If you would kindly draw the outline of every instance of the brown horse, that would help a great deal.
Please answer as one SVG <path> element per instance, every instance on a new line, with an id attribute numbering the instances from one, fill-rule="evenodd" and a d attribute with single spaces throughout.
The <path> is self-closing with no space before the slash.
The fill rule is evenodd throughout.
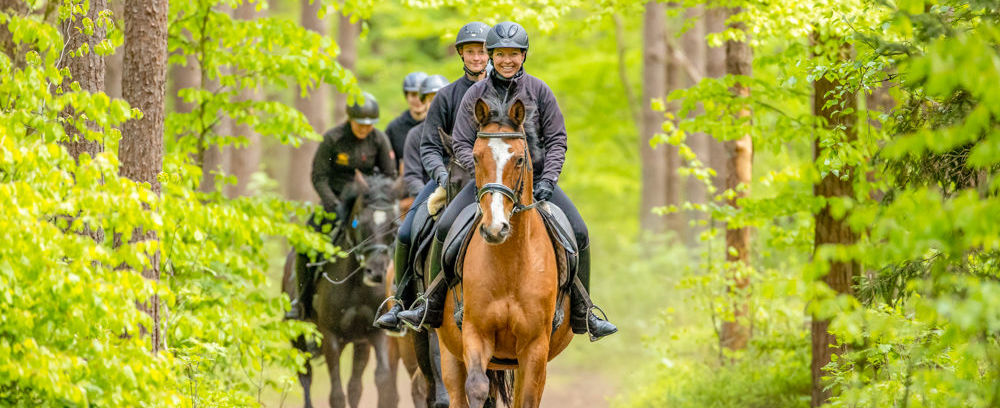
<path id="1" fill-rule="evenodd" d="M 478 193 L 478 205 L 482 216 L 472 237 L 463 264 L 463 281 L 446 300 L 444 316 L 454 316 L 458 293 L 464 305 L 461 330 L 454 319 L 446 318 L 438 333 L 442 347 L 442 368 L 444 381 L 454 407 L 482 407 L 487 400 L 498 395 L 509 406 L 511 401 L 507 390 L 510 373 L 500 370 L 514 370 L 514 407 L 539 407 L 545 381 L 547 362 L 567 347 L 573 335 L 568 324 L 562 324 L 553 332 L 553 318 L 557 302 L 559 274 L 553 246 L 540 215 L 533 205 L 522 205 L 533 201 L 533 174 L 529 149 L 524 127 L 526 112 L 525 106 L 519 99 L 508 105 L 493 99 L 481 99 L 476 103 L 474 113 L 481 130 L 474 145 L 476 185 L 482 187 Z M 569 303 L 564 301 L 564 315 L 569 315 Z"/>

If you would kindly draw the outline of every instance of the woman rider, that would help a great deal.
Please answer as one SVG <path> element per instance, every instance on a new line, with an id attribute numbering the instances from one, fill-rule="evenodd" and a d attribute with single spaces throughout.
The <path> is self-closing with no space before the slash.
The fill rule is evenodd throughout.
<path id="1" fill-rule="evenodd" d="M 409 197 L 418 197 L 430 178 L 424 170 L 420 157 L 420 138 L 422 137 L 423 121 L 410 129 L 406 136 L 403 154 L 400 158 L 403 163 L 403 183 Z M 438 91 L 449 84 L 448 79 L 441 75 L 433 75 L 424 79 L 419 87 L 420 99 L 424 104 L 431 104 Z M 411 238 L 410 232 L 411 223 L 404 222 L 399 231 L 398 238 L 404 242 L 409 242 Z M 420 201 L 414 200 L 414 203 L 423 202 L 427 196 L 423 196 Z M 428 195 L 434 190 L 428 189 Z"/>
<path id="2" fill-rule="evenodd" d="M 375 326 L 391 330 L 398 330 L 400 323 L 397 314 L 416 299 L 411 266 L 409 262 L 410 242 L 402 239 L 411 228 L 413 210 L 422 203 L 440 186 L 446 185 L 448 175 L 445 165 L 449 159 L 438 135 L 439 128 L 446 133 L 451 133 L 458 107 L 465 93 L 473 84 L 485 78 L 488 59 L 484 46 L 489 25 L 479 22 L 471 22 L 462 27 L 457 34 L 454 46 L 463 64 L 464 75 L 460 78 L 440 89 L 431 103 L 420 134 L 420 158 L 423 164 L 422 169 L 431 178 L 417 197 L 401 228 L 396 244 L 394 265 L 396 266 L 396 295 L 399 301 L 387 312 L 376 320 Z"/>
<path id="3" fill-rule="evenodd" d="M 565 158 L 567 139 L 563 117 L 553 93 L 543 81 L 525 73 L 523 67 L 528 49 L 528 34 L 518 23 L 502 22 L 493 27 L 487 34 L 486 47 L 493 65 L 493 70 L 488 80 L 474 84 L 463 97 L 452 133 L 456 159 L 466 169 L 474 169 L 472 152 L 478 128 L 472 113 L 475 102 L 487 92 L 495 92 L 507 101 L 519 98 L 527 105 L 535 105 L 540 147 L 544 156 L 533 158 L 535 175 L 534 198 L 539 201 L 549 201 L 562 209 L 572 224 L 580 252 L 578 272 L 582 285 L 573 285 L 571 300 L 571 326 L 576 334 L 589 332 L 592 341 L 617 332 L 617 328 L 609 322 L 599 318 L 591 311 L 589 295 L 590 255 L 588 230 L 578 211 L 557 183 Z M 399 318 L 413 325 L 418 325 L 424 317 L 431 327 L 438 327 L 441 322 L 447 285 L 444 279 L 437 279 L 427 291 L 427 302 L 419 302 L 414 309 L 399 313 Z M 476 188 L 475 183 L 468 183 L 447 208 L 437 226 L 435 247 L 440 247 L 459 212 L 469 204 L 475 202 Z M 439 271 L 432 268 L 430 273 L 433 278 Z"/>
<path id="4" fill-rule="evenodd" d="M 376 99 L 370 94 L 364 93 L 362 103 L 349 105 L 347 109 L 348 121 L 327 131 L 315 154 L 311 177 L 313 185 L 319 196 L 325 212 L 335 214 L 334 220 L 342 220 L 348 210 L 344 206 L 342 194 L 346 186 L 354 180 L 356 170 L 365 175 L 371 175 L 377 172 L 393 179 L 396 175 L 396 168 L 389 140 L 385 134 L 373 126 L 379 119 L 379 109 Z M 316 267 L 295 268 L 305 274 L 296 276 L 298 286 L 297 297 L 291 303 L 291 308 L 285 317 L 291 319 L 304 319 L 311 307 L 313 281 Z M 334 228 L 328 217 L 312 217 L 308 223 L 318 232 L 327 233 Z M 298 262 L 303 262 L 307 259 L 303 254 L 299 254 Z"/>
<path id="5" fill-rule="evenodd" d="M 403 161 L 405 143 L 408 132 L 415 126 L 423 121 L 426 116 L 427 110 L 427 103 L 423 102 L 420 96 L 420 87 L 422 82 L 427 78 L 427 74 L 423 72 L 413 72 L 404 77 L 402 88 L 405 99 L 407 103 L 407 109 L 389 123 L 385 129 L 385 133 L 388 137 L 393 150 L 396 162 L 396 168 L 398 171 L 400 165 Z"/>

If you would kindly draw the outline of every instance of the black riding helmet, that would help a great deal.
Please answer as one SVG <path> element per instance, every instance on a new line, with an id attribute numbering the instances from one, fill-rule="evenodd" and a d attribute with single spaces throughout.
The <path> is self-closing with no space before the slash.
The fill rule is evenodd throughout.
<path id="1" fill-rule="evenodd" d="M 347 112 L 349 119 L 360 124 L 368 125 L 372 125 L 378 122 L 379 118 L 379 106 L 374 96 L 367 92 L 363 92 L 363 101 L 358 101 L 354 104 L 349 104 L 347 108 Z M 362 104 L 358 106 L 357 102 L 362 102 Z"/>
<path id="2" fill-rule="evenodd" d="M 423 80 L 420 86 L 420 97 L 423 98 L 427 95 L 431 93 L 435 93 L 448 84 L 449 82 L 445 76 L 439 75 L 432 75 L 434 76 L 429 76 Z"/>
<path id="3" fill-rule="evenodd" d="M 457 34 L 454 46 L 461 57 L 461 47 L 466 44 L 473 43 L 478 43 L 483 44 L 486 40 L 487 31 L 489 31 L 490 26 L 481 22 L 472 22 L 463 26 Z M 474 72 L 468 69 L 468 67 L 464 65 L 464 56 L 463 59 L 463 68 L 466 73 L 472 76 L 477 76 L 483 72 Z"/>
<path id="4" fill-rule="evenodd" d="M 426 73 L 417 71 L 419 72 L 413 72 L 407 75 L 406 76 L 403 81 L 403 92 L 419 92 L 421 83 L 426 79 L 428 75 Z"/>

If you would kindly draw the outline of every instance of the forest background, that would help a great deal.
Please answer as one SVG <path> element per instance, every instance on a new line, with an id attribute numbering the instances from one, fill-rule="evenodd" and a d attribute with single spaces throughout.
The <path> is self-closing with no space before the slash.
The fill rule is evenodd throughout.
<path id="1" fill-rule="evenodd" d="M 552 86 L 567 120 L 571 148 L 560 184 L 572 196 L 589 224 L 595 247 L 594 295 L 622 330 L 620 334 L 594 345 L 579 339 L 558 361 L 552 383 L 567 382 L 573 393 L 599 383 L 614 406 L 993 406 L 1000 402 L 998 249 L 1000 234 L 998 106 L 995 84 L 1000 83 L 998 6 L 989 1 L 870 0 L 765 2 L 511 1 L 267 1 L 152 2 L 168 33 L 161 43 L 134 42 L 129 60 L 126 1 L 2 1 L 0 5 L 0 356 L 0 404 L 16 406 L 215 406 L 278 405 L 282 394 L 298 392 L 292 376 L 305 357 L 288 347 L 288 340 L 311 328 L 279 320 L 287 301 L 277 290 L 286 245 L 330 252 L 337 250 L 297 222 L 310 211 L 308 168 L 317 134 L 342 121 L 345 101 L 362 90 L 374 93 L 382 105 L 382 127 L 404 108 L 400 80 L 414 69 L 455 79 L 462 71 L 450 43 L 458 27 L 471 20 L 521 22 L 532 36 L 526 70 Z M 160 61 L 167 83 L 139 85 L 131 72 Z M 159 122 L 162 148 L 135 140 L 134 124 Z M 144 106 L 141 92 L 163 86 L 159 111 Z M 136 158 L 129 146 L 153 146 Z"/>

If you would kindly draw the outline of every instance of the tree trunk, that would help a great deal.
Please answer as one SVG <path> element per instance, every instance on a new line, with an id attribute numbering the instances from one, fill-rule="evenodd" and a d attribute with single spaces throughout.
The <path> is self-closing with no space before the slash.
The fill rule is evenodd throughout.
<path id="1" fill-rule="evenodd" d="M 706 71 L 706 56 L 707 44 L 705 40 L 705 23 L 702 17 L 704 9 L 701 5 L 686 10 L 686 18 L 695 19 L 695 23 L 681 36 L 681 48 L 690 69 L 694 70 L 703 77 Z M 708 165 L 710 158 L 711 137 L 704 133 L 698 132 L 688 135 L 687 143 L 698 159 Z M 697 204 L 703 204 L 707 202 L 707 191 L 705 182 L 689 176 L 685 183 L 685 196 L 687 201 Z M 689 245 L 696 245 L 698 241 L 698 235 L 703 228 L 695 227 L 688 232 L 684 241 Z M 693 77 L 687 73 L 684 77 L 684 88 L 694 86 L 700 78 Z M 707 219 L 703 213 L 690 213 L 690 219 L 702 220 Z M 693 113 L 697 115 L 702 113 L 701 108 Z"/>
<path id="2" fill-rule="evenodd" d="M 23 68 L 25 60 L 24 61 L 25 52 L 24 47 L 16 47 L 13 41 L 13 33 L 8 30 L 6 23 L 0 23 L 0 52 L 6 53 L 12 62 L 15 69 Z M 17 15 L 24 15 L 28 12 L 27 4 L 22 0 L 0 0 L 0 9 L 8 14 Z"/>
<path id="3" fill-rule="evenodd" d="M 665 177 L 667 173 L 667 162 L 666 149 L 662 147 L 654 150 L 650 145 L 651 139 L 658 133 L 662 132 L 663 115 L 651 108 L 651 99 L 666 99 L 666 74 L 667 52 L 665 26 L 666 14 L 664 4 L 654 1 L 648 1 L 645 6 L 643 33 L 643 86 L 641 135 L 639 139 L 639 146 L 641 157 L 641 190 L 640 225 L 644 230 L 655 233 L 665 232 L 667 228 L 666 218 L 652 213 L 653 208 L 667 204 L 667 183 Z"/>
<path id="4" fill-rule="evenodd" d="M 189 88 L 201 88 L 201 83 L 200 68 L 196 56 L 192 55 L 186 55 L 186 66 L 176 65 L 170 67 L 171 87 L 170 93 L 174 112 L 183 113 L 190 113 L 194 108 L 194 104 L 186 102 L 181 97 L 179 93 L 181 90 Z"/>
<path id="5" fill-rule="evenodd" d="M 714 185 L 719 192 L 725 189 L 727 177 L 727 155 L 724 142 L 710 138 L 709 143 L 710 152 L 707 164 L 718 174 L 714 180 Z M 726 76 L 726 56 L 724 47 L 709 47 L 706 51 L 706 77 L 719 78 Z M 706 33 L 717 33 L 725 30 L 726 8 L 712 8 L 707 10 L 705 19 Z"/>
<path id="6" fill-rule="evenodd" d="M 360 33 L 360 22 L 355 24 L 350 24 L 350 17 L 338 14 L 337 36 L 336 41 L 340 49 L 340 54 L 337 58 L 338 62 L 347 70 L 354 70 L 356 64 L 358 48 L 358 37 Z M 347 95 L 336 91 L 334 99 L 334 125 L 339 124 L 347 119 L 346 111 Z"/>
<path id="7" fill-rule="evenodd" d="M 813 108 L 814 115 L 825 121 L 828 129 L 840 127 L 845 131 L 844 137 L 848 142 L 856 140 L 857 101 L 855 93 L 843 93 L 844 100 L 839 99 L 834 91 L 844 84 L 821 77 L 814 82 Z M 828 332 L 829 320 L 820 320 L 814 316 L 811 326 L 812 334 L 812 406 L 817 407 L 825 403 L 831 396 L 829 391 L 824 390 L 825 385 L 822 381 L 823 369 L 830 361 L 833 354 L 840 354 L 845 350 L 841 347 L 834 347 L 837 341 L 834 335 Z M 851 230 L 846 221 L 847 215 L 839 219 L 833 217 L 828 203 L 814 216 L 815 226 L 814 249 L 818 250 L 822 245 L 849 245 L 857 241 L 857 235 Z M 818 197 L 853 197 L 854 170 L 850 167 L 840 170 L 840 176 L 830 173 L 825 174 L 819 183 L 814 186 L 814 195 Z M 852 285 L 854 277 L 860 270 L 859 265 L 853 262 L 831 262 L 829 272 L 822 280 L 839 294 L 853 295 Z M 838 57 L 840 61 L 846 61 L 851 55 L 851 47 L 844 44 Z M 821 140 L 817 138 L 814 143 L 814 158 L 818 159 L 822 154 Z M 824 108 L 829 100 L 837 103 L 828 108 Z M 839 110 L 853 110 L 850 114 L 841 114 Z"/>
<path id="8" fill-rule="evenodd" d="M 156 177 L 162 171 L 163 151 L 164 111 L 167 53 L 167 20 L 168 0 L 127 0 L 125 6 L 124 56 L 122 89 L 124 97 L 132 107 L 140 109 L 143 113 L 142 119 L 128 121 L 123 126 L 122 138 L 119 146 L 120 174 L 137 182 L 149 184 L 154 192 L 161 193 L 161 187 Z M 161 350 L 162 340 L 160 330 L 161 317 L 158 297 L 154 295 L 143 307 L 152 317 L 153 327 L 147 329 L 151 338 L 151 349 L 154 354 Z M 145 278 L 158 281 L 160 273 L 160 255 L 158 251 L 147 255 L 152 265 L 141 272 Z M 133 241 L 158 239 L 155 231 L 135 231 Z"/>
<path id="9" fill-rule="evenodd" d="M 750 284 L 747 274 L 750 264 L 750 229 L 745 227 L 726 228 L 726 258 L 733 266 L 728 270 L 729 292 L 733 300 L 734 320 L 723 322 L 720 341 L 724 347 L 735 350 L 745 348 L 750 337 L 749 312 L 747 293 Z M 736 189 L 741 184 L 746 187 L 729 201 L 729 205 L 739 210 L 739 200 L 748 196 L 751 181 L 753 148 L 750 134 L 745 134 L 737 139 L 725 142 L 727 157 L 727 171 L 726 188 Z M 748 38 L 743 41 L 727 41 L 725 46 L 726 72 L 731 75 L 751 76 L 752 54 Z M 730 90 L 740 99 L 749 99 L 750 93 L 749 84 L 738 83 Z M 751 115 L 749 106 L 745 106 L 736 113 L 736 120 L 743 120 Z M 729 28 L 742 31 L 747 30 L 743 22 L 730 22 Z M 741 8 L 732 8 L 729 15 L 736 15 L 741 12 Z"/>
<path id="10" fill-rule="evenodd" d="M 95 25 L 93 35 L 87 36 L 81 23 L 84 17 L 96 22 L 100 12 L 107 8 L 107 0 L 91 0 L 85 16 L 75 14 L 60 23 L 59 29 L 65 41 L 65 50 L 74 51 L 87 43 L 91 51 L 81 56 L 67 57 L 64 61 L 64 67 L 69 68 L 70 78 L 64 79 L 63 90 L 69 91 L 71 82 L 77 82 L 82 91 L 95 93 L 104 91 L 104 59 L 95 52 L 97 46 L 104 38 L 106 34 L 104 25 Z M 74 159 L 79 160 L 80 155 L 85 152 L 92 157 L 103 151 L 103 145 L 100 141 L 88 140 L 78 130 L 74 125 L 65 126 L 66 138 L 64 144 Z M 63 117 L 74 117 L 74 111 L 72 107 L 67 107 L 63 113 Z M 93 130 L 98 130 L 93 122 L 88 121 L 87 126 Z"/>
<path id="11" fill-rule="evenodd" d="M 683 164 L 679 156 L 679 147 L 666 143 L 657 148 L 665 150 L 666 160 L 664 179 L 666 199 L 665 205 L 680 207 L 684 199 L 683 193 L 684 187 L 684 181 L 678 173 L 679 169 Z M 667 86 L 665 95 L 669 95 L 672 91 L 685 88 L 687 81 L 683 63 L 679 59 L 682 55 L 681 47 L 678 43 L 676 33 L 671 29 L 664 32 L 667 55 L 665 73 Z M 665 215 L 667 229 L 675 233 L 679 243 L 685 241 L 687 227 L 684 214 L 678 211 Z M 677 115 L 680 103 L 676 101 L 666 103 L 667 112 L 673 113 L 675 125 L 678 121 Z M 673 8 L 677 7 L 677 3 L 672 3 L 667 6 Z M 680 27 L 679 22 L 672 22 L 675 27 Z"/>
<path id="12" fill-rule="evenodd" d="M 105 57 L 105 85 L 104 92 L 111 98 L 122 98 L 122 90 L 123 50 L 119 47 L 114 53 Z M 124 13 L 124 0 L 108 0 L 108 6 L 112 11 L 113 17 L 116 21 L 120 21 Z"/>
<path id="13" fill-rule="evenodd" d="M 249 194 L 248 185 L 253 174 L 258 170 L 261 160 L 262 149 L 260 135 L 255 132 L 248 126 L 229 120 L 232 134 L 245 140 L 245 146 L 232 146 L 229 150 L 229 159 L 230 173 L 236 177 L 237 184 L 227 186 L 227 196 L 232 197 L 244 196 Z M 234 10 L 233 17 L 239 20 L 252 20 L 257 17 L 256 4 L 252 3 L 243 3 Z M 236 102 L 259 99 L 259 95 L 252 89 L 243 89 Z"/>
<path id="14" fill-rule="evenodd" d="M 303 140 L 300 146 L 290 148 L 288 175 L 286 183 L 287 197 L 293 200 L 318 202 L 318 196 L 312 187 L 310 175 L 312 162 L 318 145 L 317 141 Z M 317 89 L 311 90 L 305 98 L 300 97 L 302 89 L 298 89 L 296 95 L 296 108 L 304 114 L 315 131 L 322 134 L 328 128 L 327 117 L 327 98 L 331 88 L 326 84 L 320 83 Z M 319 2 L 308 0 L 301 0 L 301 23 L 303 27 L 325 36 L 328 30 L 326 21 L 318 18 Z"/>

